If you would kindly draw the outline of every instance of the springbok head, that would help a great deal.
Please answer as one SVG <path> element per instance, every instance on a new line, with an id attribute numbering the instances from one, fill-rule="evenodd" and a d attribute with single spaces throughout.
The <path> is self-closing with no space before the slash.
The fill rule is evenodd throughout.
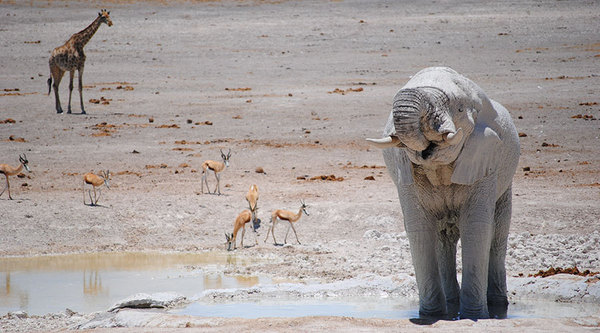
<path id="1" fill-rule="evenodd" d="M 228 233 L 225 232 L 226 242 L 227 247 L 227 251 L 229 251 L 233 250 L 234 245 L 233 242 L 233 233 L 228 234 Z"/>
<path id="2" fill-rule="evenodd" d="M 229 165 L 229 160 L 231 156 L 231 152 L 229 148 L 227 155 L 220 149 L 221 156 L 226 167 L 230 166 Z"/>
<path id="3" fill-rule="evenodd" d="M 19 160 L 20 162 L 23 166 L 28 172 L 31 172 L 28 166 L 28 162 L 27 158 L 25 154 L 21 154 L 23 155 L 19 155 Z"/>
<path id="4" fill-rule="evenodd" d="M 311 215 L 307 212 L 307 206 L 303 200 L 302 199 L 300 200 L 301 204 L 301 208 L 305 215 L 306 214 L 307 216 Z"/>
<path id="5" fill-rule="evenodd" d="M 104 179 L 104 183 L 106 186 L 106 187 L 110 189 L 109 182 L 110 171 L 108 170 L 104 171 L 102 171 L 102 175 Z"/>

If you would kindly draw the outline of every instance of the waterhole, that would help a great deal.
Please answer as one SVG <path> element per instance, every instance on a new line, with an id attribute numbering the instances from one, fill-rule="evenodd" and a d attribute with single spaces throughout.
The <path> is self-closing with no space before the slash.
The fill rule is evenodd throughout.
<path id="1" fill-rule="evenodd" d="M 183 308 L 172 310 L 175 314 L 205 317 L 218 317 L 254 319 L 264 317 L 293 317 L 316 316 L 339 316 L 361 318 L 403 319 L 418 318 L 418 303 L 406 301 L 401 299 L 387 299 L 364 297 L 342 299 L 314 299 L 267 301 L 222 304 L 197 302 L 190 304 Z M 530 300 L 521 300 L 510 303 L 507 319 L 528 318 L 555 318 L 597 316 L 600 311 L 600 305 L 585 303 L 562 303 L 550 301 Z"/>
<path id="2" fill-rule="evenodd" d="M 68 255 L 6 258 L 0 258 L 0 314 L 21 310 L 34 315 L 38 315 L 63 311 L 67 308 L 79 312 L 87 313 L 106 310 L 116 302 L 136 293 L 150 293 L 174 291 L 186 296 L 190 296 L 208 289 L 243 288 L 261 284 L 273 283 L 272 279 L 264 276 L 230 276 L 222 273 L 222 265 L 248 265 L 252 260 L 222 253 L 97 253 Z"/>
<path id="3" fill-rule="evenodd" d="M 250 265 L 254 259 L 223 253 L 99 253 L 93 254 L 5 258 L 0 258 L 0 314 L 21 310 L 33 315 L 61 312 L 67 308 L 82 313 L 105 311 L 118 301 L 137 293 L 176 292 L 190 298 L 208 289 L 234 289 L 287 282 L 260 275 L 250 276 L 234 276 L 223 274 L 224 267 L 228 265 Z M 361 296 L 324 298 L 295 296 L 285 293 L 274 299 L 219 303 L 198 301 L 178 309 L 172 309 L 170 313 L 207 317 L 232 317 L 245 318 L 323 316 L 343 316 L 361 318 L 379 318 L 400 319 L 418 317 L 418 303 L 400 298 Z M 542 318 L 583 317 L 600 313 L 600 304 L 557 303 L 550 301 L 529 301 L 517 300 L 509 305 L 508 318 Z"/>

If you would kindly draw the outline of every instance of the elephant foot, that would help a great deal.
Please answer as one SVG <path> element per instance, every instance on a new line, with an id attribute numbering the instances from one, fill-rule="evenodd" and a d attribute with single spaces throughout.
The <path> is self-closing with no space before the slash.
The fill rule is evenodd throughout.
<path id="1" fill-rule="evenodd" d="M 460 309 L 460 303 L 458 298 L 450 300 L 447 300 L 446 304 L 447 308 L 447 313 L 446 317 L 451 320 L 454 320 L 459 318 L 460 317 L 459 313 Z"/>
<path id="2" fill-rule="evenodd" d="M 493 319 L 507 319 L 508 302 L 506 298 L 505 296 L 505 298 L 498 301 L 489 301 L 488 303 L 488 307 L 489 317 Z"/>

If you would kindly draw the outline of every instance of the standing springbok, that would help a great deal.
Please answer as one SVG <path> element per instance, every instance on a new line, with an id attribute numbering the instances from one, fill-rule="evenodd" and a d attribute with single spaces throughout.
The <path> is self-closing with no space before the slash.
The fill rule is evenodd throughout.
<path id="1" fill-rule="evenodd" d="M 6 178 L 6 186 L 0 194 L 0 197 L 8 189 L 8 195 L 10 200 L 14 199 L 11 197 L 9 180 L 9 176 L 18 175 L 24 167 L 28 172 L 31 172 L 28 166 L 28 161 L 25 154 L 22 155 L 19 155 L 19 159 L 20 165 L 17 167 L 13 167 L 7 164 L 0 164 L 0 174 L 4 174 Z"/>
<path id="2" fill-rule="evenodd" d="M 288 221 L 289 224 L 284 241 L 284 244 L 286 244 L 289 231 L 290 227 L 292 228 L 296 237 L 298 244 L 301 244 L 298 239 L 296 231 L 293 224 L 299 220 L 303 212 L 309 217 L 309 213 L 306 211 L 307 206 L 303 200 L 301 200 L 301 205 L 299 210 L 297 214 L 287 210 L 276 210 L 272 212 L 271 217 L 271 224 L 268 231 L 264 242 L 266 242 L 268 238 L 270 231 L 273 237 L 274 244 L 277 245 L 274 232 L 275 226 L 279 221 Z"/>
<path id="3" fill-rule="evenodd" d="M 252 184 L 254 185 L 251 185 L 245 197 L 249 205 L 250 210 L 253 212 L 254 216 L 253 221 L 255 220 L 256 215 L 257 203 L 259 196 L 258 188 L 256 184 Z"/>
<path id="4" fill-rule="evenodd" d="M 251 227 L 253 231 L 255 240 L 255 245 L 258 245 L 257 237 L 257 233 L 254 224 L 255 216 L 255 212 L 248 209 L 244 209 L 236 218 L 234 224 L 234 228 L 233 233 L 229 234 L 225 233 L 225 235 L 227 242 L 227 251 L 231 251 L 233 245 L 233 249 L 236 249 L 236 238 L 240 228 L 242 230 L 241 243 L 241 247 L 244 248 L 243 242 L 245 233 L 245 227 L 246 223 L 251 222 Z"/>
<path id="5" fill-rule="evenodd" d="M 202 166 L 202 176 L 201 193 L 204 193 L 203 189 L 205 183 L 207 188 L 208 193 L 211 194 L 207 180 L 207 175 L 209 170 L 212 170 L 214 173 L 217 181 L 217 185 L 214 189 L 213 194 L 217 192 L 218 188 L 218 194 L 221 195 L 220 188 L 220 177 L 219 173 L 223 171 L 227 167 L 229 166 L 229 160 L 231 156 L 231 152 L 229 149 L 227 154 L 224 154 L 222 150 L 220 150 L 223 162 L 208 160 L 204 161 L 201 166 Z"/>
<path id="6" fill-rule="evenodd" d="M 86 204 L 85 199 L 85 185 L 87 184 L 92 186 L 94 195 L 94 200 L 91 194 L 92 190 L 88 188 L 88 192 L 90 199 L 90 206 L 95 206 L 100 198 L 101 192 L 96 197 L 96 187 L 102 186 L 104 184 L 110 190 L 109 181 L 109 170 L 105 171 L 102 171 L 102 176 L 99 176 L 93 173 L 86 173 L 83 177 L 83 201 L 84 205 Z"/>

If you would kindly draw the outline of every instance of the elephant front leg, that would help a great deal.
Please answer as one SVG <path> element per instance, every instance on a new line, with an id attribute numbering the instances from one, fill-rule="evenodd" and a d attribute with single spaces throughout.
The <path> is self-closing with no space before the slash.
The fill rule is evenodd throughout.
<path id="1" fill-rule="evenodd" d="M 496 207 L 494 219 L 495 227 L 494 233 L 491 244 L 488 274 L 487 301 L 490 318 L 503 319 L 507 317 L 508 302 L 507 295 L 505 261 L 508 235 L 512 210 L 512 190 L 509 188 L 496 203 Z"/>
<path id="2" fill-rule="evenodd" d="M 460 288 L 457 280 L 456 263 L 457 244 L 459 236 L 458 229 L 456 224 L 447 224 L 441 229 L 439 236 L 438 247 L 437 247 L 439 262 L 439 268 L 446 300 L 447 313 L 450 318 L 457 318 L 459 315 L 460 299 Z"/>
<path id="3" fill-rule="evenodd" d="M 446 302 L 446 298 L 442 286 L 437 257 L 436 248 L 437 237 L 432 230 L 406 231 L 409 239 L 412 258 L 419 295 L 419 316 L 428 318 L 430 317 L 439 318 L 447 315 Z"/>
<path id="4" fill-rule="evenodd" d="M 415 271 L 415 275 L 419 294 L 419 315 L 423 318 L 440 318 L 445 316 L 447 312 L 446 305 L 446 300 L 442 286 L 438 263 L 437 250 L 437 246 L 438 238 L 436 220 L 427 214 L 424 208 L 420 203 L 413 184 L 406 186 L 399 186 L 399 194 L 404 220 L 405 229 L 409 240 L 412 260 Z"/>
<path id="5" fill-rule="evenodd" d="M 460 317 L 468 319 L 488 318 L 487 298 L 489 255 L 494 230 L 495 192 L 495 178 L 490 177 L 480 181 L 474 188 L 462 211 L 459 226 L 462 248 L 462 284 L 460 294 Z"/>

